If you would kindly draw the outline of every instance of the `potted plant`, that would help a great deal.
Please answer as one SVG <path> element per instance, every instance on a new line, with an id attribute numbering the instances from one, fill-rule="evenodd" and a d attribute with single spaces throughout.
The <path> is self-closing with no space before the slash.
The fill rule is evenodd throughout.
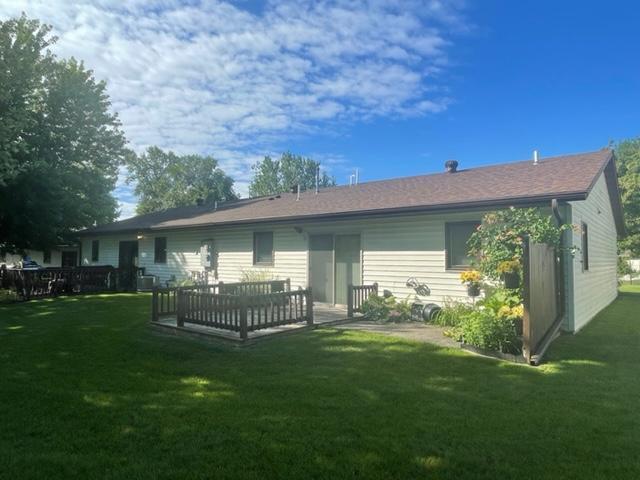
<path id="1" fill-rule="evenodd" d="M 498 273 L 500 274 L 506 289 L 515 289 L 519 288 L 520 284 L 520 276 L 521 266 L 520 262 L 516 259 L 510 260 L 503 261 L 498 264 L 497 269 Z"/>
<path id="2" fill-rule="evenodd" d="M 467 270 L 462 272 L 461 272 L 460 276 L 462 283 L 467 285 L 467 289 L 468 295 L 472 297 L 476 297 L 480 295 L 480 288 L 481 274 L 476 270 Z"/>

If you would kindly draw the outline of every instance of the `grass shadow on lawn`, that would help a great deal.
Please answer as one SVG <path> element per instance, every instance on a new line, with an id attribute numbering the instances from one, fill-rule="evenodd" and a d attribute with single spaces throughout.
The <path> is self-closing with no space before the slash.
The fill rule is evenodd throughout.
<path id="1" fill-rule="evenodd" d="M 150 333 L 148 295 L 113 295 L 62 298 L 0 308 L 0 401 L 8 407 L 0 409 L 0 461 L 8 478 L 104 478 L 161 478 L 178 477 L 201 478 L 412 478 L 430 476 L 434 478 L 637 478 L 640 468 L 635 452 L 640 441 L 637 401 L 640 395 L 637 371 L 640 328 L 636 320 L 640 296 L 627 293 L 576 336 L 561 337 L 553 344 L 547 364 L 537 369 L 474 356 L 463 352 L 374 334 L 328 329 L 272 340 L 243 350 Z"/>

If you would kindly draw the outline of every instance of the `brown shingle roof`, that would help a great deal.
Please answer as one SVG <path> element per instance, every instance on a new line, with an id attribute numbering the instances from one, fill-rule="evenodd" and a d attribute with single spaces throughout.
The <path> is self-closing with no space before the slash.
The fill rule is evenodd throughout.
<path id="1" fill-rule="evenodd" d="M 303 192 L 298 201 L 294 193 L 284 193 L 275 197 L 263 197 L 224 203 L 216 211 L 211 205 L 181 207 L 136 217 L 84 230 L 82 234 L 181 228 L 212 225 L 255 223 L 265 221 L 275 221 L 410 211 L 428 211 L 467 207 L 532 203 L 557 198 L 561 200 L 580 200 L 586 198 L 596 179 L 613 158 L 613 152 L 607 148 L 599 151 L 541 159 L 537 166 L 530 160 L 483 167 L 459 170 L 455 173 L 441 173 L 362 183 L 355 186 L 340 186 L 321 189 L 317 195 L 312 191 Z"/>

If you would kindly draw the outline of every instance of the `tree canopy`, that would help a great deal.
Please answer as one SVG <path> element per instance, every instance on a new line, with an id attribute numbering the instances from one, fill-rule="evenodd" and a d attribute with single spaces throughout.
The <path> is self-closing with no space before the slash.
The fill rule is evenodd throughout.
<path id="1" fill-rule="evenodd" d="M 627 233 L 625 238 L 620 241 L 620 250 L 629 252 L 634 257 L 640 257 L 640 138 L 630 139 L 618 143 L 615 147 L 617 161 L 618 175 L 623 211 Z"/>
<path id="2" fill-rule="evenodd" d="M 0 22 L 0 250 L 19 251 L 26 249 L 45 249 L 67 240 L 76 230 L 100 223 L 113 221 L 117 215 L 117 204 L 111 193 L 115 187 L 118 168 L 126 154 L 126 142 L 116 115 L 111 112 L 105 83 L 94 79 L 92 72 L 74 59 L 59 59 L 47 49 L 55 42 L 49 27 L 24 16 Z"/>
<path id="3" fill-rule="evenodd" d="M 287 152 L 281 155 L 280 160 L 274 160 L 270 157 L 266 156 L 252 167 L 254 171 L 254 177 L 249 187 L 249 194 L 253 197 L 276 194 L 288 191 L 294 186 L 299 185 L 302 190 L 315 188 L 316 172 L 320 164 L 309 158 Z M 322 172 L 319 179 L 319 188 L 336 185 L 335 179 Z"/>
<path id="4" fill-rule="evenodd" d="M 233 179 L 228 176 L 218 166 L 218 162 L 212 156 L 188 155 L 177 155 L 172 152 L 166 152 L 157 147 L 149 147 L 146 152 L 140 155 L 131 155 L 127 161 L 128 175 L 128 182 L 135 184 L 135 192 L 139 199 L 136 211 L 139 215 L 174 207 L 194 204 L 199 200 L 211 204 L 215 201 L 225 201 L 238 198 L 233 189 Z"/>

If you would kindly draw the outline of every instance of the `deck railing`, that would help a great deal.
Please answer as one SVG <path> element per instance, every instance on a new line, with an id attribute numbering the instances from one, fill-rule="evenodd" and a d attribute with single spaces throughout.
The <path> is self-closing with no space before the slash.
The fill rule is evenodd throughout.
<path id="1" fill-rule="evenodd" d="M 158 321 L 161 317 L 172 316 L 176 316 L 178 309 L 178 292 L 205 293 L 223 295 L 250 296 L 269 294 L 277 292 L 283 292 L 290 291 L 290 279 L 283 280 L 274 280 L 255 282 L 237 282 L 227 283 L 221 282 L 214 284 L 167 287 L 155 287 L 152 291 L 152 321 Z"/>
<path id="2" fill-rule="evenodd" d="M 378 283 L 374 283 L 371 285 L 348 285 L 348 292 L 347 297 L 348 301 L 347 308 L 347 313 L 348 317 L 353 317 L 354 313 L 362 313 L 362 306 L 371 294 L 378 295 Z"/>
<path id="3" fill-rule="evenodd" d="M 238 332 L 241 339 L 246 340 L 249 332 L 261 329 L 290 324 L 305 322 L 309 325 L 313 325 L 313 305 L 311 289 L 288 291 L 251 295 L 235 295 L 223 293 L 203 293 L 197 290 L 191 290 L 181 289 L 176 291 L 177 313 L 177 327 L 183 327 L 185 323 L 197 324 L 209 327 Z"/>

